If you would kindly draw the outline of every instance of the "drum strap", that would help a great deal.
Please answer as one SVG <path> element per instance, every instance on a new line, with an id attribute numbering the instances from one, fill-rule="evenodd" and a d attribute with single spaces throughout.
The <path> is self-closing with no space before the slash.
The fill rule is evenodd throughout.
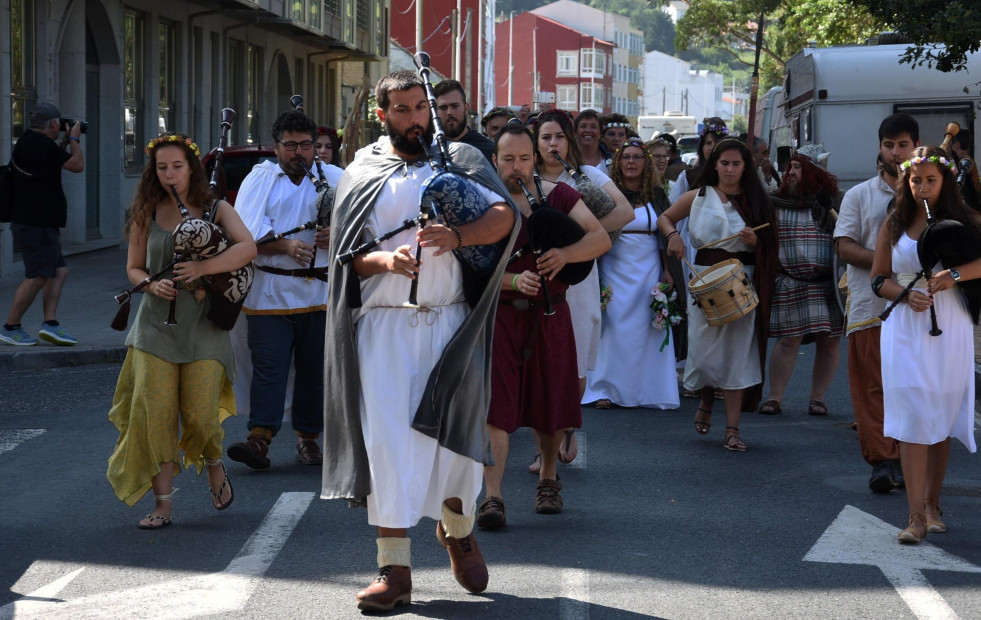
<path id="1" fill-rule="evenodd" d="M 719 249 L 705 249 L 697 251 L 694 263 L 700 265 L 713 265 L 731 259 L 737 259 L 744 265 L 755 265 L 756 261 L 756 257 L 754 253 L 746 252 L 731 252 Z"/>

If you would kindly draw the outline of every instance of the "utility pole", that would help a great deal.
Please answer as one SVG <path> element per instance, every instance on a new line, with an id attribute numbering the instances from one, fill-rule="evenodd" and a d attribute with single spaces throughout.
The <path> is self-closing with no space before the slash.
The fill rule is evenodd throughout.
<path id="1" fill-rule="evenodd" d="M 451 71 L 452 79 L 459 81 L 459 70 L 460 66 L 459 59 L 459 47 L 457 38 L 459 22 L 457 9 L 453 9 L 451 13 Z"/>
<path id="2" fill-rule="evenodd" d="M 509 45 L 508 58 L 509 62 L 508 93 L 508 105 L 513 107 L 513 78 L 514 74 L 513 53 L 513 25 L 514 13 L 513 9 L 510 14 L 509 25 Z"/>
<path id="3" fill-rule="evenodd" d="M 415 49 L 416 53 L 423 52 L 422 48 L 424 36 L 423 31 L 424 26 L 423 23 L 423 0 L 416 0 L 416 32 Z"/>

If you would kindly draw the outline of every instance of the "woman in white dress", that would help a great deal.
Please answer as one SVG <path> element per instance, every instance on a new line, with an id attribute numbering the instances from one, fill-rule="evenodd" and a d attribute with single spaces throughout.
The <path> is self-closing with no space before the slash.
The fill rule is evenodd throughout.
<path id="1" fill-rule="evenodd" d="M 556 110 L 540 114 L 533 133 L 538 151 L 536 168 L 542 179 L 553 182 L 563 182 L 575 188 L 575 181 L 559 160 L 554 157 L 553 152 L 573 168 L 585 175 L 612 198 L 616 205 L 614 209 L 598 219 L 604 230 L 610 232 L 619 230 L 633 219 L 633 210 L 629 203 L 610 178 L 592 166 L 583 166 L 571 118 L 566 112 Z M 598 270 L 594 268 L 585 280 L 569 288 L 566 294 L 572 317 L 577 351 L 580 401 L 585 390 L 587 372 L 595 367 L 599 347 L 600 325 L 599 284 Z M 563 442 L 559 457 L 563 463 L 569 463 L 576 457 L 577 447 L 573 429 L 566 429 L 566 438 Z M 595 213 L 596 206 L 584 195 L 584 203 Z"/>
<path id="2" fill-rule="evenodd" d="M 955 283 L 981 278 L 981 258 L 943 270 L 939 263 L 931 266 L 934 274 L 927 283 L 920 279 L 883 324 L 881 335 L 881 348 L 884 406 L 884 435 L 898 440 L 909 509 L 908 526 L 897 536 L 901 543 L 919 543 L 929 533 L 946 532 L 939 500 L 949 454 L 951 436 L 958 439 L 972 452 L 977 451 L 973 430 L 974 414 L 973 331 L 967 302 Z M 925 201 L 933 217 L 956 220 L 981 232 L 981 218 L 963 203 L 954 176 L 955 164 L 937 147 L 919 147 L 902 166 L 901 193 L 879 232 L 872 270 L 872 290 L 883 299 L 896 299 L 922 268 L 917 253 L 917 240 L 929 224 Z M 930 307 L 934 309 L 942 335 L 931 336 Z"/>
<path id="3" fill-rule="evenodd" d="M 668 240 L 668 254 L 680 258 L 687 254 L 676 223 L 688 217 L 691 244 L 698 249 L 693 266 L 700 272 L 720 262 L 734 258 L 742 262 L 744 271 L 750 277 L 760 303 L 747 314 L 736 320 L 720 326 L 709 325 L 702 310 L 690 299 L 688 308 L 689 344 L 684 379 L 685 389 L 700 389 L 700 401 L 694 422 L 698 434 L 709 433 L 715 387 L 722 390 L 726 413 L 726 427 L 723 445 L 730 451 L 746 451 L 746 445 L 739 437 L 738 427 L 741 411 L 755 411 L 761 398 L 767 334 L 770 312 L 769 302 L 775 276 L 777 247 L 774 210 L 762 188 L 752 163 L 752 154 L 740 140 L 726 139 L 717 144 L 707 162 L 701 188 L 687 192 L 658 219 L 658 226 Z M 724 243 L 712 244 L 730 236 L 734 237 Z M 754 228 L 765 224 L 770 226 L 754 232 Z"/>
<path id="4" fill-rule="evenodd" d="M 643 142 L 631 138 L 615 154 L 613 160 L 613 179 L 634 207 L 634 220 L 625 227 L 613 248 L 598 260 L 600 281 L 612 288 L 613 294 L 603 315 L 602 330 L 596 367 L 589 373 L 584 402 L 604 401 L 622 406 L 670 409 L 680 406 L 675 369 L 674 343 L 670 341 L 670 328 L 658 332 L 651 326 L 650 289 L 659 282 L 674 284 L 670 273 L 661 266 L 665 264 L 664 250 L 658 238 L 656 223 L 658 212 L 652 203 L 660 203 L 662 212 L 666 207 L 667 198 L 654 168 L 653 158 Z"/>

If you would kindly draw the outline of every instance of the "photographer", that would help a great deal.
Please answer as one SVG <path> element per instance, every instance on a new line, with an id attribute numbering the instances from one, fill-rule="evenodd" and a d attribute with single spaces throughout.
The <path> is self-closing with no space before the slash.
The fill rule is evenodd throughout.
<path id="1" fill-rule="evenodd" d="M 30 113 L 30 128 L 18 139 L 11 156 L 12 162 L 11 178 L 13 202 L 10 228 L 14 239 L 22 248 L 26 278 L 17 289 L 6 323 L 0 329 L 0 341 L 17 346 L 34 345 L 38 342 L 24 330 L 19 322 L 33 303 L 38 292 L 42 291 L 44 322 L 37 336 L 51 343 L 68 346 L 78 343 L 56 320 L 57 307 L 68 270 L 61 248 L 59 229 L 67 224 L 67 201 L 62 187 L 61 169 L 80 174 L 84 169 L 83 154 L 79 143 L 82 127 L 76 120 L 68 129 L 56 107 L 49 103 L 39 103 Z M 64 127 L 65 131 L 59 145 L 55 142 Z M 70 144 L 70 153 L 64 149 Z"/>

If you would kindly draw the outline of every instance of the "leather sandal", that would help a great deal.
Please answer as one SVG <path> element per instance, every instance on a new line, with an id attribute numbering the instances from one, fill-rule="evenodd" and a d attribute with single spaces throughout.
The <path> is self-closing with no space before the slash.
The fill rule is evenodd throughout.
<path id="1" fill-rule="evenodd" d="M 564 439 L 560 448 L 558 460 L 564 464 L 569 464 L 573 462 L 578 454 L 578 444 L 577 442 L 576 451 L 570 459 L 568 455 L 572 446 L 572 442 L 576 439 L 575 434 L 575 429 L 564 429 Z M 566 454 L 566 458 L 561 457 L 564 452 Z"/>
<path id="2" fill-rule="evenodd" d="M 781 402 L 771 397 L 762 403 L 758 411 L 760 414 L 769 415 L 773 415 L 782 413 Z"/>
<path id="3" fill-rule="evenodd" d="M 726 432 L 723 445 L 727 450 L 739 452 L 744 452 L 748 449 L 746 445 L 740 438 L 738 432 L 739 431 L 738 427 L 732 426 L 726 426 Z"/>
<path id="4" fill-rule="evenodd" d="M 541 453 L 536 453 L 532 463 L 528 467 L 528 473 L 538 475 L 542 466 L 541 457 Z"/>
<path id="5" fill-rule="evenodd" d="M 828 415 L 828 410 L 827 406 L 823 401 L 819 400 L 810 400 L 808 411 L 809 415 L 818 416 L 824 416 Z"/>
<path id="6" fill-rule="evenodd" d="M 703 435 L 708 434 L 711 427 L 711 411 L 700 406 L 698 406 L 696 412 L 701 412 L 707 415 L 708 419 L 699 419 L 698 413 L 696 413 L 696 417 L 694 421 L 694 426 L 697 433 Z"/>
<path id="7" fill-rule="evenodd" d="M 137 528 L 147 530 L 153 530 L 162 529 L 172 524 L 172 519 L 161 515 L 155 515 L 152 512 L 145 517 L 146 524 L 142 521 L 138 523 Z M 172 502 L 172 496 L 179 489 L 173 488 L 169 494 L 163 495 L 155 495 L 155 500 L 159 502 L 164 501 Z"/>
<path id="8" fill-rule="evenodd" d="M 216 494 L 211 487 L 209 478 L 209 490 L 214 507 L 219 511 L 228 508 L 232 503 L 234 499 L 234 491 L 230 483 L 223 461 L 220 459 L 205 459 L 207 467 L 215 467 L 220 465 L 224 476 L 221 487 Z M 221 498 L 227 486 L 229 493 L 229 499 L 224 503 L 221 502 Z"/>

